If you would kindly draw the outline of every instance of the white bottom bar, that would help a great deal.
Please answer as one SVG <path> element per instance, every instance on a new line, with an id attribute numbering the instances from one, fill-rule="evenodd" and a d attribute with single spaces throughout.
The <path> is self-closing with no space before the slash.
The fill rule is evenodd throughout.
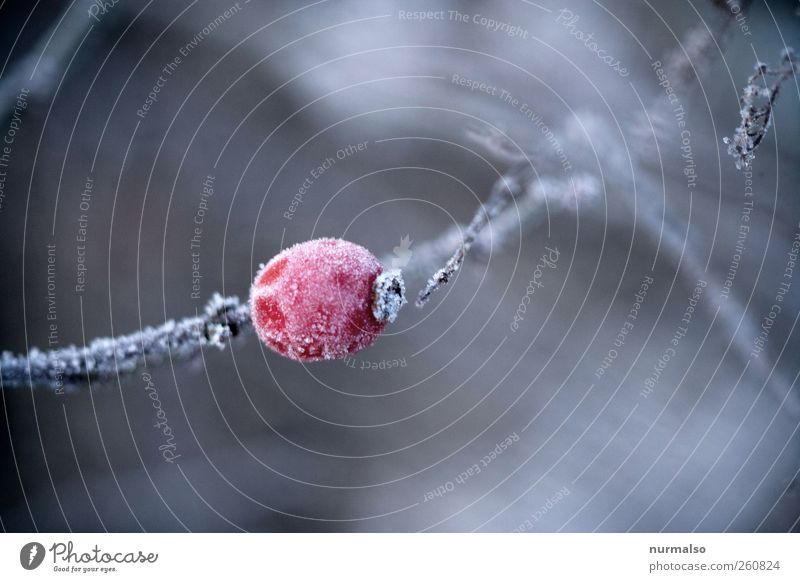
<path id="1" fill-rule="evenodd" d="M 170 576 L 199 576 L 204 580 L 223 576 L 231 580 L 258 575 L 266 579 L 284 580 L 289 579 L 337 581 L 383 580 L 396 581 L 445 579 L 461 581 L 595 579 L 600 576 L 615 580 L 800 580 L 800 537 L 790 534 L 72 534 L 5 534 L 0 537 L 0 572 L 3 580 L 98 579 L 111 580 L 174 579 Z"/>

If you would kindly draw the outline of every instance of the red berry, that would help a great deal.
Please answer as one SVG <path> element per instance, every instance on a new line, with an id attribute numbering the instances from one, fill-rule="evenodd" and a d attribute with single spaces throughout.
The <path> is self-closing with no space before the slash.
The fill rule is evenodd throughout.
<path id="1" fill-rule="evenodd" d="M 385 306 L 386 302 L 375 301 L 375 281 L 383 270 L 379 261 L 366 249 L 353 243 L 338 239 L 324 238 L 297 244 L 281 252 L 262 267 L 255 279 L 250 292 L 250 306 L 253 323 L 259 337 L 271 349 L 290 358 L 301 361 L 312 361 L 337 358 L 356 352 L 372 344 L 384 328 L 388 320 L 393 320 L 396 310 L 391 314 L 380 312 L 378 305 Z M 402 305 L 402 280 L 395 278 L 399 282 L 390 301 Z"/>

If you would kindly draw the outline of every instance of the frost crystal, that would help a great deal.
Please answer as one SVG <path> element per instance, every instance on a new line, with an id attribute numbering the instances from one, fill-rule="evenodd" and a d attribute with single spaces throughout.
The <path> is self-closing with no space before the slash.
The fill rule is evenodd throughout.
<path id="1" fill-rule="evenodd" d="M 373 284 L 382 270 L 381 264 L 368 250 L 356 244 L 339 239 L 323 238 L 300 243 L 279 253 L 258 273 L 251 288 L 250 301 L 253 322 L 260 339 L 273 350 L 294 360 L 311 361 L 340 358 L 364 348 L 373 343 L 388 322 L 373 315 Z"/>
<path id="2" fill-rule="evenodd" d="M 405 285 L 400 271 L 389 271 L 379 274 L 374 283 L 372 311 L 374 317 L 379 321 L 387 321 L 392 324 L 396 319 L 399 312 L 403 305 L 407 302 L 405 296 Z"/>
<path id="3" fill-rule="evenodd" d="M 797 59 L 793 49 L 787 48 L 781 54 L 781 68 L 772 71 L 764 62 L 756 62 L 755 71 L 748 79 L 747 85 L 743 88 L 740 100 L 741 107 L 740 114 L 741 120 L 732 137 L 726 137 L 722 140 L 727 146 L 728 154 L 735 158 L 737 169 L 749 169 L 755 156 L 754 152 L 765 136 L 772 122 L 774 104 L 778 96 L 781 84 L 796 73 Z M 772 87 L 767 86 L 767 77 L 777 77 Z M 755 101 L 760 98 L 767 102 L 761 105 L 756 105 Z"/>

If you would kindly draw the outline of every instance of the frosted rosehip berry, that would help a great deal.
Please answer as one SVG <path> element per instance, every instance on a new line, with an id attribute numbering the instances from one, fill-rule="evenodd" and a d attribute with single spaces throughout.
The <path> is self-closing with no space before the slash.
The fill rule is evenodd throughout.
<path id="1" fill-rule="evenodd" d="M 384 273 L 380 262 L 366 249 L 356 244 L 339 239 L 323 238 L 297 244 L 281 252 L 260 269 L 251 287 L 250 296 L 251 317 L 258 336 L 271 349 L 294 360 L 311 361 L 340 358 L 371 345 L 389 322 L 393 322 L 400 308 L 405 302 L 403 281 L 398 271 Z"/>

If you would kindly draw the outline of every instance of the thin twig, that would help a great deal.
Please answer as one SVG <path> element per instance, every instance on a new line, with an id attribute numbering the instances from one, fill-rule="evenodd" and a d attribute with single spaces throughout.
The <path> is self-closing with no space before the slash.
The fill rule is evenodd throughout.
<path id="1" fill-rule="evenodd" d="M 422 307 L 437 289 L 448 282 L 452 278 L 462 265 L 468 251 L 486 225 L 504 209 L 508 206 L 512 199 L 524 191 L 532 173 L 529 165 L 520 165 L 496 181 L 488 200 L 478 210 L 465 230 L 460 244 L 445 265 L 434 273 L 418 296 L 416 303 L 416 307 Z"/>
<path id="2" fill-rule="evenodd" d="M 441 265 L 432 251 L 446 248 L 449 258 L 444 266 L 435 271 L 419 294 L 416 303 L 416 307 L 423 307 L 435 291 L 450 281 L 463 264 L 467 254 L 474 245 L 488 246 L 487 237 L 482 236 L 487 225 L 492 224 L 497 243 L 502 243 L 510 232 L 520 225 L 528 223 L 541 214 L 540 210 L 553 211 L 572 205 L 576 200 L 598 196 L 601 183 L 592 175 L 583 173 L 563 178 L 538 177 L 531 162 L 531 152 L 523 152 L 503 134 L 495 131 L 469 128 L 468 136 L 488 149 L 495 158 L 515 163 L 506 173 L 497 179 L 487 200 L 475 213 L 470 223 L 463 231 L 463 235 L 458 235 L 457 229 L 450 229 L 426 247 L 418 247 L 418 254 Z M 537 151 L 535 157 L 539 159 L 548 157 L 545 151 Z"/>

